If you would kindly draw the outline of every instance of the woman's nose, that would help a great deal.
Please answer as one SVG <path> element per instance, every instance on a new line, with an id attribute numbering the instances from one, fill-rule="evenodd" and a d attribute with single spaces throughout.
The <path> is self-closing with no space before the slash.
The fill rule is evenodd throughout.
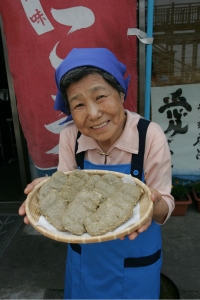
<path id="1" fill-rule="evenodd" d="M 100 109 L 98 104 L 94 103 L 90 103 L 87 108 L 87 110 L 88 118 L 91 120 L 99 119 L 97 118 L 101 117 L 102 113 Z"/>

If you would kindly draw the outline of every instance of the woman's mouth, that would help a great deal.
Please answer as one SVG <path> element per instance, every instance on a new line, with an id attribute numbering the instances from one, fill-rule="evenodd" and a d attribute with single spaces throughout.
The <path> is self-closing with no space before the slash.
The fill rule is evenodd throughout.
<path id="1" fill-rule="evenodd" d="M 104 122 L 98 125 L 91 127 L 94 129 L 99 129 L 105 127 L 107 125 L 109 121 L 105 121 L 107 122 Z"/>

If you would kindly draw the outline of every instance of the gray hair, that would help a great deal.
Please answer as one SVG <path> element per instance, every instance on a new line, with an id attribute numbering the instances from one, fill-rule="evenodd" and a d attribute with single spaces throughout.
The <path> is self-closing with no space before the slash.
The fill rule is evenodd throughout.
<path id="1" fill-rule="evenodd" d="M 87 75 L 96 73 L 101 75 L 107 83 L 117 90 L 119 94 L 121 93 L 125 94 L 125 90 L 122 87 L 112 75 L 101 69 L 95 67 L 85 66 L 83 67 L 78 67 L 74 69 L 71 70 L 65 74 L 63 76 L 60 81 L 60 88 L 63 98 L 64 98 L 67 111 L 67 114 L 70 114 L 70 109 L 68 101 L 67 92 L 66 94 L 67 89 L 70 85 L 71 84 L 77 82 Z"/>

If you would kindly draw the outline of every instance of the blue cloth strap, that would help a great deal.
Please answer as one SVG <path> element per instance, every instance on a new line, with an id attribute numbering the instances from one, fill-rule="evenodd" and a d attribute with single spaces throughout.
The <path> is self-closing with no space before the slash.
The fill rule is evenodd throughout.
<path id="1" fill-rule="evenodd" d="M 139 147 L 138 154 L 132 154 L 131 169 L 130 174 L 135 177 L 142 181 L 144 181 L 143 174 L 143 167 L 145 148 L 146 134 L 150 121 L 145 119 L 140 118 L 140 119 L 137 126 L 138 127 L 139 137 Z"/>
<path id="2" fill-rule="evenodd" d="M 77 164 L 78 168 L 83 170 L 84 168 L 84 161 L 85 151 L 78 153 L 77 154 L 78 147 L 78 143 L 77 141 L 81 135 L 81 132 L 78 131 L 77 138 L 76 137 L 75 152 L 75 157 Z"/>

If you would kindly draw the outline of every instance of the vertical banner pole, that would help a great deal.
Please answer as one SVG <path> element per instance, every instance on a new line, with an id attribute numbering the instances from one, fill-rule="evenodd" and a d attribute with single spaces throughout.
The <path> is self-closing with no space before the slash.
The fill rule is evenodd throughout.
<path id="1" fill-rule="evenodd" d="M 151 89 L 151 85 L 152 65 L 152 44 L 147 44 L 146 49 L 146 74 L 145 93 L 145 105 L 144 118 L 145 118 L 149 120 L 150 118 L 150 101 Z M 153 37 L 153 18 L 154 4 L 154 0 L 148 0 L 147 15 L 147 37 Z"/>

